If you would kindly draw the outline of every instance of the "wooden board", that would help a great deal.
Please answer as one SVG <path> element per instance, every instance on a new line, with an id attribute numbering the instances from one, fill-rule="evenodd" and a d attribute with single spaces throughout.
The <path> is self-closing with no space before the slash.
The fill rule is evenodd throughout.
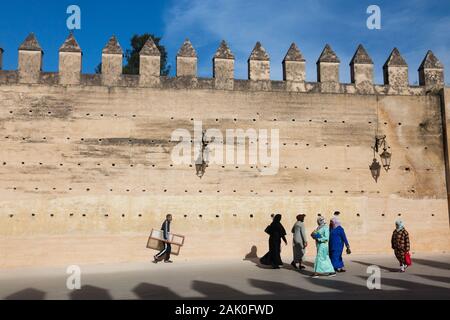
<path id="1" fill-rule="evenodd" d="M 179 255 L 181 248 L 184 244 L 185 236 L 169 233 L 169 240 L 163 240 L 163 231 L 161 230 L 152 229 L 152 230 L 147 243 L 147 248 L 155 250 L 160 251 L 164 248 L 164 243 L 170 243 L 172 248 L 171 254 L 175 255 Z"/>

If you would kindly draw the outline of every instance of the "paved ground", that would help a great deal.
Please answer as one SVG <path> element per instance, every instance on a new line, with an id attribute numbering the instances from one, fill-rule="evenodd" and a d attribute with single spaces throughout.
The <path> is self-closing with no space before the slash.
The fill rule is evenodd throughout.
<path id="1" fill-rule="evenodd" d="M 310 277 L 312 262 L 307 262 L 307 270 L 299 273 L 287 265 L 278 271 L 259 267 L 255 258 L 242 261 L 204 262 L 185 262 L 175 260 L 174 264 L 133 263 L 113 265 L 82 266 L 81 290 L 71 291 L 66 288 L 66 268 L 29 269 L 0 271 L 0 299 L 7 299 L 190 299 L 365 299 L 450 299 L 450 253 L 439 255 L 414 255 L 414 265 L 405 273 L 398 273 L 395 259 L 391 256 L 352 256 L 346 259 L 348 272 L 333 278 L 314 279 Z M 378 265 L 381 271 L 381 290 L 369 290 L 366 285 L 368 265 Z"/>

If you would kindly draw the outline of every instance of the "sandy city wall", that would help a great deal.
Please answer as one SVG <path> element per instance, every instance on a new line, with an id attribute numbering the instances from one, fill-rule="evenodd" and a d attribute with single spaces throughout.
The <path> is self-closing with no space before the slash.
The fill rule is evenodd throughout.
<path id="1" fill-rule="evenodd" d="M 242 259 L 256 247 L 259 256 L 267 251 L 267 238 L 263 231 L 270 222 L 272 213 L 281 213 L 288 235 L 298 213 L 305 213 L 308 233 L 313 230 L 318 212 L 329 218 L 336 209 L 342 212 L 341 218 L 354 253 L 390 253 L 390 238 L 396 218 L 403 218 L 411 237 L 414 252 L 447 252 L 450 246 L 446 161 L 447 157 L 445 107 L 448 103 L 449 91 L 441 86 L 395 86 L 387 85 L 327 83 L 298 81 L 245 80 L 221 79 L 203 79 L 193 76 L 161 77 L 160 81 L 139 81 L 139 76 L 122 75 L 107 87 L 101 75 L 80 75 L 79 84 L 72 85 L 60 84 L 58 74 L 42 73 L 35 84 L 22 83 L 16 71 L 0 71 L 0 176 L 0 267 L 139 261 L 149 259 L 153 252 L 144 247 L 151 228 L 159 228 L 167 212 L 174 216 L 172 231 L 186 236 L 186 244 L 182 251 L 181 259 Z M 170 156 L 177 143 L 171 140 L 172 131 L 182 128 L 193 133 L 194 121 L 202 121 L 204 129 L 216 128 L 225 134 L 225 129 L 279 129 L 279 172 L 275 175 L 261 175 L 262 166 L 250 164 L 210 164 L 202 180 L 195 175 L 195 163 L 175 165 Z M 380 134 L 386 134 L 393 157 L 391 171 L 382 172 L 377 184 L 372 178 L 369 169 L 373 156 L 372 147 L 377 126 Z M 254 61 L 264 61 L 266 71 L 270 63 L 260 51 L 252 54 Z M 287 56 L 289 66 L 305 62 L 297 54 Z M 232 68 L 232 58 L 223 47 L 217 59 L 228 59 L 228 68 Z M 283 247 L 283 255 L 289 260 L 291 248 Z M 367 68 L 355 68 L 354 72 L 367 72 Z M 356 59 L 352 65 L 368 62 Z M 312 245 L 307 252 L 315 253 Z"/>

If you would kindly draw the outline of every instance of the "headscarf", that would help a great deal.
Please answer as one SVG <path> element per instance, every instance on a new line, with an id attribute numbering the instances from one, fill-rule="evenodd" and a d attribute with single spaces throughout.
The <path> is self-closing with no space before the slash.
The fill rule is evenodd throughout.
<path id="1" fill-rule="evenodd" d="M 274 217 L 272 222 L 269 227 L 269 234 L 273 235 L 274 234 L 279 234 L 277 235 L 282 236 L 286 235 L 286 232 L 284 228 L 281 223 L 282 214 L 276 214 Z"/>
<path id="2" fill-rule="evenodd" d="M 398 232 L 402 230 L 403 228 L 404 230 L 404 225 L 403 221 L 399 219 L 400 220 L 398 220 L 395 222 L 396 226 L 396 231 Z"/>
<path id="3" fill-rule="evenodd" d="M 337 228 L 337 227 L 341 226 L 341 224 L 338 218 L 336 216 L 331 219 L 331 220 L 333 223 L 333 229 Z"/>
<path id="4" fill-rule="evenodd" d="M 320 216 L 318 216 L 317 221 L 318 227 L 316 228 L 316 232 L 317 231 L 326 225 L 326 223 L 324 217 Z"/>
<path id="5" fill-rule="evenodd" d="M 282 216 L 281 214 L 276 214 L 273 219 L 273 222 L 276 223 L 280 223 Z"/>

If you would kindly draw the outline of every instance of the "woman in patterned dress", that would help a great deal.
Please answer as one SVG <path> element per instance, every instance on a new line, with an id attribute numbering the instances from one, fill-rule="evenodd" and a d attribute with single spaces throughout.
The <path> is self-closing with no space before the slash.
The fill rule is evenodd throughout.
<path id="1" fill-rule="evenodd" d="M 400 264 L 400 272 L 405 272 L 407 267 L 408 267 L 406 263 L 405 254 L 410 251 L 410 244 L 409 235 L 405 228 L 402 220 L 395 221 L 396 227 L 392 235 L 391 242 L 392 249 L 394 250 L 394 253 Z"/>
<path id="2" fill-rule="evenodd" d="M 314 266 L 314 271 L 313 278 L 316 278 L 322 275 L 333 277 L 336 273 L 331 262 L 329 255 L 329 228 L 322 216 L 319 216 L 317 220 L 318 226 L 314 232 L 311 235 L 316 242 L 317 249 L 317 253 Z"/>

